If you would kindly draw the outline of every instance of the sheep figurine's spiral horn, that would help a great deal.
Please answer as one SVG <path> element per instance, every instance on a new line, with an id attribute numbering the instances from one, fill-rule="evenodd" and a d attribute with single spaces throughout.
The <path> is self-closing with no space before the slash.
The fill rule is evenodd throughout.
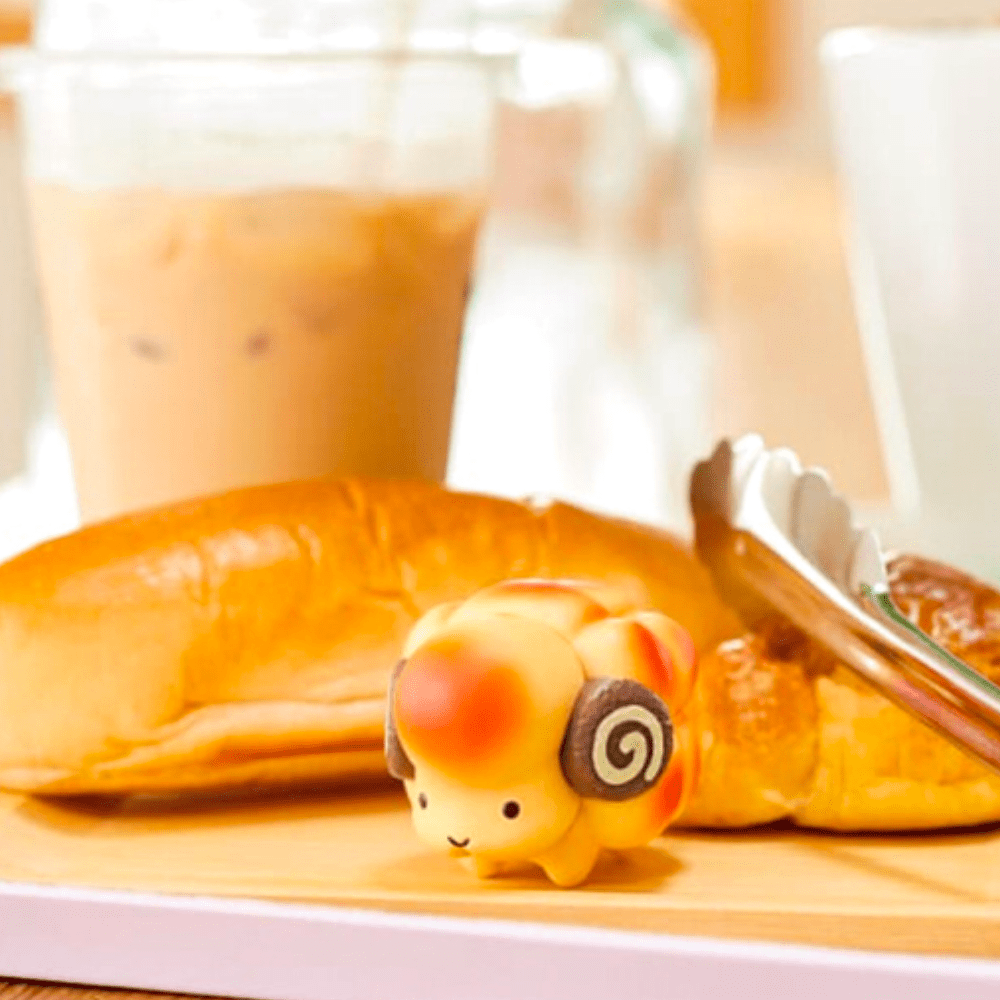
<path id="1" fill-rule="evenodd" d="M 583 797 L 619 801 L 636 797 L 651 788 L 662 775 L 669 762 L 673 747 L 673 732 L 669 711 L 660 697 L 643 685 L 633 680 L 602 679 L 586 682 L 576 701 L 563 745 L 561 758 L 563 770 L 569 784 Z"/>
<path id="2" fill-rule="evenodd" d="M 627 785 L 641 775 L 646 781 L 653 782 L 662 772 L 665 761 L 665 743 L 663 726 L 657 716 L 643 705 L 635 704 L 618 708 L 601 720 L 597 728 L 592 753 L 592 763 L 599 778 L 607 784 L 614 786 Z"/>
<path id="3" fill-rule="evenodd" d="M 407 755 L 399 739 L 394 713 L 395 686 L 406 663 L 405 658 L 397 664 L 391 675 L 388 687 L 384 733 L 384 744 L 387 768 L 391 776 L 400 780 L 409 780 L 415 777 L 414 765 Z"/>

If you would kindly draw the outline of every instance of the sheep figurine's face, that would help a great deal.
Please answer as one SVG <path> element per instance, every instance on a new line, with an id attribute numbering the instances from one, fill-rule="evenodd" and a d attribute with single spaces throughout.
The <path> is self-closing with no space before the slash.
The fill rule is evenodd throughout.
<path id="1" fill-rule="evenodd" d="M 502 855 L 506 861 L 521 856 L 526 860 L 546 850 L 564 836 L 580 812 L 580 800 L 566 782 L 556 759 L 539 769 L 528 780 L 500 788 L 476 788 L 448 778 L 436 769 L 419 767 L 419 779 L 406 782 L 417 833 L 428 845 L 451 850 L 452 854 Z"/>
<path id="2" fill-rule="evenodd" d="M 396 729 L 414 766 L 414 778 L 407 782 L 418 833 L 431 844 L 479 853 L 523 854 L 526 858 L 557 841 L 568 829 L 579 811 L 579 797 L 572 792 L 559 766 L 560 743 L 585 675 L 570 645 L 555 631 L 541 623 L 523 617 L 489 615 L 446 625 L 410 654 L 394 686 Z"/>
<path id="3" fill-rule="evenodd" d="M 488 589 L 465 602 L 435 609 L 416 625 L 391 682 L 387 720 L 387 753 L 391 772 L 404 779 L 418 835 L 432 846 L 470 857 L 478 873 L 488 876 L 516 862 L 535 861 L 559 884 L 574 884 L 588 875 L 600 846 L 635 846 L 655 836 L 680 807 L 687 772 L 675 754 L 674 728 L 666 701 L 689 690 L 693 655 L 683 630 L 657 613 L 612 614 L 623 599 L 606 593 L 597 601 L 594 586 L 517 580 Z M 676 661 L 690 661 L 679 670 Z"/>

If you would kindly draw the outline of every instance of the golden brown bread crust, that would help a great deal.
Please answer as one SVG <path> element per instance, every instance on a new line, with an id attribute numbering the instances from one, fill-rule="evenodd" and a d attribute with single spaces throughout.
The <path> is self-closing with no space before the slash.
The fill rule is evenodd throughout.
<path id="1" fill-rule="evenodd" d="M 834 829 L 894 830 L 970 825 L 1000 819 L 1000 780 L 858 680 L 853 673 L 788 626 L 775 623 L 770 629 L 724 643 L 702 662 L 700 678 L 703 759 L 702 782 L 683 820 L 689 825 L 741 826 L 789 818 L 801 825 Z M 1000 680 L 1000 595 L 989 586 L 947 566 L 914 556 L 901 556 L 890 562 L 890 586 L 900 608 L 937 640 L 992 680 Z"/>
<path id="2" fill-rule="evenodd" d="M 536 505 L 452 493 L 421 483 L 322 481 L 247 490 L 98 525 L 40 547 L 0 568 L 0 786 L 64 794 L 216 785 L 243 781 L 251 763 L 276 781 L 297 773 L 296 756 L 310 755 L 309 778 L 338 777 L 344 770 L 340 750 L 376 749 L 382 738 L 382 701 L 389 672 L 410 626 L 426 609 L 510 577 L 631 579 L 645 585 L 653 605 L 668 608 L 704 648 L 736 628 L 700 566 L 682 542 L 654 529 L 598 517 L 561 504 Z"/>
<path id="3" fill-rule="evenodd" d="M 701 654 L 697 701 L 703 758 L 701 783 L 683 819 L 688 825 L 741 826 L 787 818 L 804 825 L 845 829 L 897 829 L 964 825 L 1000 819 L 1000 781 L 881 698 L 786 624 L 745 636 L 685 544 L 662 532 L 585 513 L 565 505 L 532 505 L 458 494 L 415 483 L 330 481 L 247 490 L 93 527 L 39 548 L 0 568 L 0 786 L 53 794 L 205 789 L 381 775 L 382 706 L 387 676 L 411 623 L 428 608 L 506 578 L 531 576 L 631 581 L 646 588 L 651 603 L 688 627 Z M 1000 680 L 1000 594 L 964 574 L 922 559 L 902 556 L 890 565 L 896 602 L 935 637 L 987 675 Z"/>

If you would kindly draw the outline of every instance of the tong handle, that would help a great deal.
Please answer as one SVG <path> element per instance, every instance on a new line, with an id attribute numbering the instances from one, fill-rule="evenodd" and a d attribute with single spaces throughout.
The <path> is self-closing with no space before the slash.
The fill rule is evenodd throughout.
<path id="1" fill-rule="evenodd" d="M 996 773 L 1000 775 L 1000 688 L 945 650 L 902 615 L 888 594 L 869 588 L 869 597 L 877 612 L 847 596 L 815 588 L 777 554 L 749 534 L 728 531 L 715 538 L 709 561 L 717 580 L 727 580 L 727 589 L 749 593 L 789 620 L 820 643 L 888 699 Z"/>

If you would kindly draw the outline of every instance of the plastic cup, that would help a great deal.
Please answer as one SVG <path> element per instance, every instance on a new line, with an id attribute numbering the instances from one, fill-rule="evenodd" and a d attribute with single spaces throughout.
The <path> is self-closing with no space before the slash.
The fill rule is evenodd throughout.
<path id="1" fill-rule="evenodd" d="M 96 55 L 9 50 L 0 59 L 0 82 L 18 95 L 29 204 L 60 412 L 68 436 L 82 518 L 91 521 L 146 507 L 244 486 L 336 474 L 443 479 L 447 463 L 456 372 L 476 239 L 491 171 L 495 66 L 462 53 L 343 52 L 320 55 L 216 56 Z"/>

